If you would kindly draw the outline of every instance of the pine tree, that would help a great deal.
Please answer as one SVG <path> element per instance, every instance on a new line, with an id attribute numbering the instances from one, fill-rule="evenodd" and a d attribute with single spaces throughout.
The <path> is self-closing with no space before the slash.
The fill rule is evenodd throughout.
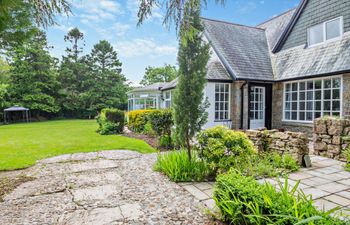
<path id="1" fill-rule="evenodd" d="M 189 158 L 191 158 L 191 147 L 190 143 L 196 132 L 200 131 L 207 119 L 207 114 L 205 111 L 207 104 L 204 98 L 204 89 L 206 82 L 206 75 L 207 71 L 206 66 L 209 59 L 209 45 L 204 42 L 202 38 L 203 27 L 200 20 L 200 4 L 198 0 L 187 4 L 184 11 L 189 15 L 190 21 L 191 26 L 195 28 L 195 32 L 192 36 L 181 34 L 180 31 L 181 38 L 178 55 L 179 71 L 179 78 L 177 87 L 174 98 L 174 118 L 177 140 L 187 148 Z M 184 33 L 187 32 L 187 28 L 183 28 Z"/>
<path id="2" fill-rule="evenodd" d="M 56 64 L 56 60 L 50 56 L 45 34 L 38 30 L 34 37 L 22 46 L 16 48 L 13 56 L 13 62 L 11 65 L 10 87 L 9 87 L 11 103 L 21 105 L 30 108 L 34 116 L 45 116 L 51 114 L 57 113 L 60 109 L 56 102 L 58 86 Z"/>

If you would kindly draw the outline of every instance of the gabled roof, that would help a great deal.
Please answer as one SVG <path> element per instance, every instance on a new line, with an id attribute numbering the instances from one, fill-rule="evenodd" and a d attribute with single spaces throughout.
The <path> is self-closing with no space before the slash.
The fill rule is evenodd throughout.
<path id="1" fill-rule="evenodd" d="M 267 39 L 269 46 L 270 52 L 274 48 L 281 36 L 281 35 L 286 28 L 290 21 L 296 9 L 291 9 L 273 18 L 258 25 L 256 26 L 263 29 L 264 29 L 266 34 Z"/>
<path id="2" fill-rule="evenodd" d="M 223 64 L 225 68 L 234 79 L 264 80 L 271 81 L 273 80 L 273 76 L 269 51 L 265 31 L 261 28 L 245 26 L 226 22 L 202 18 L 202 20 L 204 27 L 204 33 L 211 45 Z"/>
<path id="3" fill-rule="evenodd" d="M 175 79 L 165 84 L 161 89 L 163 91 L 176 88 L 176 86 L 178 82 L 178 78 L 175 78 Z"/>
<path id="4" fill-rule="evenodd" d="M 207 74 L 206 76 L 207 80 L 214 81 L 214 80 L 223 81 L 231 81 L 233 80 L 221 62 L 217 60 L 215 60 L 210 62 L 209 62 L 207 66 Z"/>
<path id="5" fill-rule="evenodd" d="M 131 90 L 131 92 L 135 92 L 150 91 L 160 91 L 162 87 L 163 87 L 168 83 L 164 82 L 157 82 L 159 83 L 155 83 L 147 86 L 141 87 L 137 87 Z"/>
<path id="6" fill-rule="evenodd" d="M 293 15 L 281 36 L 274 47 L 273 46 L 272 52 L 274 53 L 278 52 L 286 40 L 293 28 L 300 16 L 303 10 L 307 4 L 308 2 L 308 0 L 302 0 L 299 5 L 296 9 L 294 14 Z"/>

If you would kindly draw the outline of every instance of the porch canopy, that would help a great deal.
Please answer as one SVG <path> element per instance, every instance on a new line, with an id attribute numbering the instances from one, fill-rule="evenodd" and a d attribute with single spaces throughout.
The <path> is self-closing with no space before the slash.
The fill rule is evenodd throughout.
<path id="1" fill-rule="evenodd" d="M 22 118 L 24 122 L 29 122 L 30 118 L 30 113 L 29 109 L 24 107 L 18 106 L 17 105 L 6 109 L 4 109 L 4 123 L 8 123 L 10 119 L 10 114 L 13 112 L 22 112 Z"/>

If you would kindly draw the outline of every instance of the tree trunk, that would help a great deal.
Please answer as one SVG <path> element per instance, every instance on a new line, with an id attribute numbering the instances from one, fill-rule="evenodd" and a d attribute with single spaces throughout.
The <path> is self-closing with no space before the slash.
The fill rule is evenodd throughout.
<path id="1" fill-rule="evenodd" d="M 186 135 L 186 144 L 189 160 L 191 161 L 192 158 L 191 153 L 190 139 L 188 135 Z"/>

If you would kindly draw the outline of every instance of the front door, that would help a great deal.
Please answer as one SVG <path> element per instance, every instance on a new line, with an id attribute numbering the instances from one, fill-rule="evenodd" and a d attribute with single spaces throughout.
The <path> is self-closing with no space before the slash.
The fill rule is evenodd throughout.
<path id="1" fill-rule="evenodd" d="M 250 129 L 254 129 L 263 128 L 265 127 L 265 87 L 257 86 L 251 86 L 250 95 Z"/>

